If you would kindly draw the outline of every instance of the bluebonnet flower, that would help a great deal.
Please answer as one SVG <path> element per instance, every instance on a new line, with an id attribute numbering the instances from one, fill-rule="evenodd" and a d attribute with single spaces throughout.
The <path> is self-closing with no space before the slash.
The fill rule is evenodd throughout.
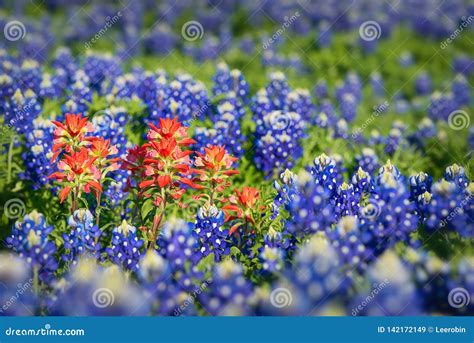
<path id="1" fill-rule="evenodd" d="M 325 48 L 330 46 L 332 42 L 332 36 L 333 36 L 331 28 L 332 26 L 326 21 L 321 21 L 318 27 L 317 44 L 321 47 Z"/>
<path id="2" fill-rule="evenodd" d="M 273 308 L 266 308 L 273 314 L 289 314 L 310 315 L 319 310 L 329 302 L 336 300 L 345 293 L 349 284 L 347 278 L 341 270 L 341 264 L 336 250 L 333 248 L 325 235 L 320 233 L 312 236 L 308 242 L 302 246 L 295 256 L 292 268 L 285 271 L 286 278 L 279 282 L 273 285 L 273 290 L 270 298 Z M 279 306 L 279 302 L 278 295 L 282 296 L 286 293 L 292 297 L 292 301 L 287 307 Z"/>
<path id="3" fill-rule="evenodd" d="M 313 177 L 316 185 L 321 185 L 324 189 L 329 191 L 331 195 L 336 194 L 338 186 L 342 182 L 342 177 L 337 168 L 335 160 L 323 153 L 319 156 L 315 158 L 313 164 L 315 165 L 311 169 L 311 174 Z"/>
<path id="4" fill-rule="evenodd" d="M 471 102 L 470 87 L 468 82 L 462 74 L 458 74 L 455 78 L 452 84 L 451 89 L 454 97 L 454 101 L 455 101 L 458 107 L 468 106 Z"/>
<path id="5" fill-rule="evenodd" d="M 19 89 L 20 89 L 24 92 L 28 90 L 32 90 L 36 95 L 40 89 L 40 85 L 42 78 L 42 71 L 39 63 L 35 60 L 29 59 L 25 59 L 21 65 L 18 71 L 18 75 L 16 75 Z"/>
<path id="6" fill-rule="evenodd" d="M 213 252 L 215 261 L 220 261 L 222 257 L 228 255 L 230 251 L 230 248 L 227 242 L 229 233 L 228 229 L 223 227 L 224 221 L 224 212 L 213 205 L 204 205 L 198 209 L 194 230 L 194 234 L 199 242 L 199 253 L 203 258 Z"/>
<path id="7" fill-rule="evenodd" d="M 419 292 L 424 312 L 429 313 L 436 313 L 451 312 L 449 303 L 447 302 L 449 291 L 449 284 L 451 277 L 452 269 L 448 262 L 443 261 L 436 256 L 428 253 L 426 251 L 409 247 L 403 254 L 403 259 L 409 266 L 412 270 L 414 280 Z"/>
<path id="8" fill-rule="evenodd" d="M 158 252 L 152 249 L 148 249 L 146 253 L 142 257 L 139 264 L 138 275 L 139 282 L 145 290 L 145 294 L 152 304 L 152 309 L 151 314 L 156 315 L 179 315 L 184 311 L 180 309 L 180 303 L 187 299 L 187 295 L 176 283 L 173 277 L 172 270 L 169 264 L 169 261 L 164 259 Z M 194 310 L 194 305 L 185 309 L 185 314 L 193 314 Z"/>
<path id="9" fill-rule="evenodd" d="M 65 252 L 62 256 L 64 261 L 76 263 L 80 256 L 85 254 L 95 258 L 99 258 L 101 245 L 99 241 L 101 234 L 101 230 L 94 224 L 94 218 L 89 210 L 85 209 L 80 209 L 75 211 L 68 219 L 68 224 L 70 228 L 70 232 L 67 234 L 63 234 Z"/>
<path id="10" fill-rule="evenodd" d="M 92 90 L 88 86 L 89 82 L 89 78 L 82 69 L 78 69 L 75 73 L 73 77 L 73 82 L 70 87 L 70 93 L 65 104 L 63 106 L 63 112 L 76 113 L 82 113 L 87 111 L 89 105 L 92 101 Z"/>
<path id="11" fill-rule="evenodd" d="M 415 92 L 419 95 L 427 95 L 431 93 L 432 91 L 432 81 L 428 73 L 424 72 L 422 72 L 415 80 Z"/>
<path id="12" fill-rule="evenodd" d="M 351 215 L 347 216 L 343 216 L 335 226 L 334 229 L 327 229 L 327 236 L 339 256 L 341 263 L 348 265 L 351 269 L 347 272 L 351 275 L 353 269 L 360 271 L 364 271 L 370 262 L 375 258 L 370 247 L 365 245 L 365 241 L 367 234 L 361 230 L 357 217 Z"/>
<path id="13" fill-rule="evenodd" d="M 54 57 L 52 61 L 52 65 L 55 70 L 63 70 L 66 75 L 67 84 L 71 81 L 74 75 L 78 68 L 76 62 L 69 49 L 64 47 L 60 47 L 56 52 Z"/>
<path id="14" fill-rule="evenodd" d="M 354 188 L 354 192 L 360 197 L 364 195 L 369 193 L 373 193 L 375 190 L 374 183 L 369 173 L 365 172 L 360 166 L 357 171 L 357 172 L 352 175 L 351 182 Z"/>
<path id="15" fill-rule="evenodd" d="M 355 192 L 353 185 L 345 182 L 338 186 L 336 193 L 334 197 L 334 207 L 337 220 L 338 219 L 344 216 L 357 215 L 359 211 L 360 192 Z"/>
<path id="16" fill-rule="evenodd" d="M 371 175 L 373 175 L 375 171 L 379 169 L 380 167 L 379 161 L 375 151 L 373 149 L 369 148 L 363 148 L 360 154 L 356 155 L 355 158 L 358 167 L 362 168 L 363 170 L 367 172 Z"/>
<path id="17" fill-rule="evenodd" d="M 225 260 L 215 265 L 212 271 L 212 276 L 208 286 L 205 291 L 197 296 L 204 309 L 211 315 L 247 315 L 252 313 L 247 299 L 252 295 L 252 285 L 244 278 L 243 269 L 241 265 L 231 260 Z"/>
<path id="18" fill-rule="evenodd" d="M 199 260 L 199 256 L 196 252 L 198 249 L 198 243 L 193 234 L 194 225 L 192 223 L 188 223 L 183 220 L 173 220 L 166 222 L 162 229 L 157 241 L 158 250 L 161 255 L 168 260 L 171 266 L 174 271 L 178 270 L 185 271 L 185 264 L 191 261 L 191 265 L 195 265 Z"/>
<path id="19" fill-rule="evenodd" d="M 206 146 L 213 145 L 223 145 L 234 157 L 240 157 L 243 155 L 244 151 L 242 146 L 245 141 L 245 136 L 241 129 L 240 120 L 245 114 L 245 108 L 240 105 L 238 100 L 233 93 L 227 93 L 225 97 L 217 107 L 217 110 L 214 116 L 214 126 L 211 128 L 201 127 L 197 127 L 195 131 L 195 139 L 200 150 L 202 151 Z"/>
<path id="20" fill-rule="evenodd" d="M 377 243 L 376 254 L 378 254 L 399 241 L 406 242 L 410 241 L 410 234 L 417 229 L 418 221 L 418 217 L 416 214 L 416 205 L 409 200 L 410 194 L 406 189 L 400 178 L 397 180 L 395 169 L 392 164 L 381 167 L 382 174 L 378 177 L 375 188 L 375 194 L 371 194 L 366 206 L 362 207 L 360 211 L 361 224 L 365 230 L 373 234 Z"/>
<path id="21" fill-rule="evenodd" d="M 374 129 L 370 131 L 370 134 L 368 140 L 368 145 L 372 147 L 382 143 L 384 140 L 384 138 L 379 131 L 380 130 Z"/>
<path id="22" fill-rule="evenodd" d="M 383 316 L 397 316 L 418 315 L 422 314 L 420 299 L 409 268 L 392 250 L 388 250 L 381 256 L 377 260 L 367 271 L 366 275 L 371 288 L 367 287 L 356 296 L 351 303 L 352 311 L 352 315 Z"/>
<path id="23" fill-rule="evenodd" d="M 245 104 L 247 102 L 249 93 L 249 86 L 243 75 L 240 71 L 236 69 L 230 70 L 226 64 L 220 63 L 217 67 L 217 71 L 213 79 L 214 83 L 213 90 L 213 94 L 216 96 L 230 92 L 233 92 L 239 100 L 241 104 Z"/>
<path id="24" fill-rule="evenodd" d="M 470 183 L 468 187 L 464 190 L 458 187 L 455 183 L 442 180 L 433 185 L 429 205 L 424 207 L 424 216 L 426 219 L 425 226 L 429 232 L 433 232 L 443 228 L 446 230 L 457 232 L 463 237 L 473 237 L 474 233 L 474 223 L 473 219 L 474 213 L 474 202 L 473 198 L 474 188 L 474 184 Z"/>
<path id="25" fill-rule="evenodd" d="M 314 94 L 318 103 L 321 103 L 321 101 L 328 98 L 329 94 L 327 83 L 325 80 L 319 80 L 315 86 L 314 89 Z"/>
<path id="26" fill-rule="evenodd" d="M 48 73 L 44 73 L 39 88 L 38 95 L 43 99 L 49 98 L 50 99 L 57 99 L 61 97 L 63 91 L 67 86 L 67 81 L 65 72 L 61 69 L 57 70 L 55 75 L 52 76 Z"/>
<path id="27" fill-rule="evenodd" d="M 404 144 L 405 140 L 403 136 L 403 132 L 400 129 L 396 128 L 392 128 L 389 133 L 386 139 L 386 143 L 384 148 L 384 152 L 389 156 L 393 156 L 397 150 L 401 149 L 407 144 Z"/>
<path id="28" fill-rule="evenodd" d="M 335 124 L 333 129 L 333 135 L 332 133 L 333 138 L 340 138 L 346 140 L 349 138 L 349 126 L 346 120 L 344 119 L 339 119 Z"/>
<path id="29" fill-rule="evenodd" d="M 52 174 L 56 169 L 55 163 L 51 163 L 54 126 L 49 120 L 45 120 L 41 118 L 38 118 L 33 121 L 32 130 L 25 134 L 25 151 L 21 154 L 25 165 L 25 170 L 19 174 L 19 178 L 30 181 L 33 189 L 39 189 L 45 185 L 50 183 L 48 176 Z"/>
<path id="30" fill-rule="evenodd" d="M 51 281 L 58 266 L 58 263 L 55 256 L 56 250 L 56 246 L 54 242 L 49 239 L 49 235 L 53 230 L 53 226 L 48 226 L 43 215 L 34 210 L 30 214 L 26 215 L 23 219 L 16 222 L 11 233 L 6 239 L 7 246 L 16 251 L 29 264 L 38 271 L 39 279 L 43 282 L 47 283 Z"/>
<path id="31" fill-rule="evenodd" d="M 429 118 L 423 118 L 418 125 L 417 130 L 412 134 L 408 138 L 409 142 L 419 148 L 424 148 L 428 139 L 435 137 L 437 133 L 437 129 L 435 123 Z"/>
<path id="32" fill-rule="evenodd" d="M 407 51 L 405 51 L 400 55 L 399 62 L 402 67 L 408 67 L 412 65 L 413 63 L 413 56 L 411 52 Z"/>
<path id="33" fill-rule="evenodd" d="M 161 55 L 170 54 L 176 46 L 178 41 L 178 37 L 171 29 L 167 24 L 158 24 L 149 32 L 145 38 L 145 46 L 148 51 L 152 53 Z"/>
<path id="34" fill-rule="evenodd" d="M 7 74 L 0 74 L 0 96 L 1 100 L 0 104 L 1 104 L 3 108 L 4 104 L 5 99 L 6 99 L 14 94 L 15 90 L 14 82 L 13 81 L 12 77 Z"/>
<path id="35" fill-rule="evenodd" d="M 336 218 L 334 206 L 332 202 L 332 192 L 322 186 L 324 185 L 316 184 L 311 179 L 299 185 L 299 191 L 293 200 L 289 205 L 289 212 L 290 216 L 286 224 L 285 230 L 284 234 L 289 237 L 291 244 L 290 248 L 294 249 L 297 238 L 302 238 L 307 235 L 325 230 L 337 221 Z"/>
<path id="36" fill-rule="evenodd" d="M 16 130 L 19 134 L 24 134 L 32 131 L 33 122 L 39 115 L 42 109 L 41 105 L 38 101 L 36 94 L 30 89 L 26 90 L 23 94 L 18 88 L 14 94 L 10 102 L 6 103 L 5 114 L 5 123 Z"/>
<path id="37" fill-rule="evenodd" d="M 122 224 L 114 228 L 112 232 L 112 236 L 111 247 L 106 248 L 106 251 L 111 261 L 116 264 L 120 265 L 127 269 L 134 271 L 137 270 L 139 261 L 142 254 L 141 249 L 145 243 L 140 239 L 137 236 L 136 228 L 130 225 L 124 219 Z"/>
<path id="38" fill-rule="evenodd" d="M 370 81 L 373 93 L 378 97 L 383 97 L 385 93 L 384 82 L 382 77 L 380 73 L 376 72 L 370 74 Z"/>
<path id="39" fill-rule="evenodd" d="M 344 93 L 341 98 L 339 106 L 341 115 L 347 122 L 351 122 L 355 119 L 357 112 L 357 104 L 356 97 L 351 93 Z"/>
<path id="40" fill-rule="evenodd" d="M 83 67 L 85 75 L 87 75 L 89 82 L 87 85 L 93 90 L 101 93 L 102 87 L 106 80 L 114 78 L 121 74 L 121 69 L 118 58 L 117 58 L 110 54 L 103 54 L 91 53 L 86 56 Z"/>
<path id="41" fill-rule="evenodd" d="M 438 92 L 434 92 L 430 99 L 430 105 L 428 111 L 429 117 L 434 120 L 442 120 L 447 121 L 450 115 L 453 111 L 457 109 L 457 107 L 452 94 L 450 93 L 445 94 Z"/>
<path id="42" fill-rule="evenodd" d="M 431 191 L 432 181 L 433 181 L 431 176 L 423 172 L 419 172 L 418 174 L 412 176 L 411 175 L 409 179 L 410 187 L 410 197 L 412 201 L 416 201 L 420 195 L 421 195 L 426 192 L 430 192 Z"/>
<path id="43" fill-rule="evenodd" d="M 302 154 L 302 148 L 300 142 L 304 135 L 303 130 L 305 123 L 297 112 L 272 111 L 261 117 L 256 119 L 257 126 L 256 133 L 256 140 L 257 138 L 254 160 L 257 168 L 263 171 L 266 177 L 271 177 L 275 170 L 279 170 L 287 168 L 291 169 L 294 165 L 296 161 Z"/>
<path id="44" fill-rule="evenodd" d="M 277 192 L 277 194 L 272 205 L 272 220 L 278 216 L 279 212 L 282 207 L 286 210 L 288 210 L 290 204 L 294 199 L 298 192 L 297 180 L 297 176 L 288 169 L 284 169 L 286 170 L 280 174 L 280 180 L 274 180 L 274 187 Z"/>
<path id="45" fill-rule="evenodd" d="M 61 279 L 54 285 L 55 291 L 54 297 L 50 306 L 50 311 L 51 315 L 86 316 L 97 316 L 101 315 L 110 316 L 138 316 L 150 313 L 150 303 L 143 292 L 134 284 L 127 280 L 124 272 L 117 266 L 113 266 L 106 268 L 99 266 L 93 259 L 85 258 L 81 258 L 78 262 L 63 279 Z"/>
<path id="46" fill-rule="evenodd" d="M 463 167 L 458 165 L 456 163 L 452 165 L 447 167 L 445 173 L 444 177 L 446 181 L 452 182 L 462 189 L 465 189 L 469 184 L 469 180 L 466 175 Z"/>

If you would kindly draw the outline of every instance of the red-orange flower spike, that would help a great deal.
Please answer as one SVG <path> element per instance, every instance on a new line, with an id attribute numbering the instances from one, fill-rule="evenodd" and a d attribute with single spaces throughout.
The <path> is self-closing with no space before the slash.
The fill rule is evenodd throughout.
<path id="1" fill-rule="evenodd" d="M 54 161 L 60 153 L 62 148 L 64 148 L 66 152 L 70 152 L 88 144 L 87 140 L 85 140 L 85 135 L 89 132 L 93 131 L 92 125 L 88 122 L 88 118 L 80 116 L 82 114 L 66 114 L 65 124 L 58 121 L 51 121 L 56 127 L 54 134 L 54 139 L 52 148 L 53 154 L 52 160 Z"/>
<path id="2" fill-rule="evenodd" d="M 241 192 L 237 189 L 235 190 L 239 204 L 247 208 L 252 208 L 255 204 L 259 198 L 259 193 L 258 189 L 251 187 L 243 187 Z"/>
<path id="3" fill-rule="evenodd" d="M 97 158 L 90 156 L 87 148 L 83 148 L 76 152 L 72 152 L 70 155 L 65 154 L 63 159 L 58 164 L 59 171 L 52 174 L 49 177 L 57 180 L 63 183 L 63 188 L 60 194 L 60 201 L 63 202 L 73 187 L 76 187 L 79 191 L 84 191 L 88 193 L 92 190 L 97 194 L 103 190 L 99 181 L 101 176 L 100 171 L 93 165 Z"/>
<path id="4" fill-rule="evenodd" d="M 212 146 L 212 145 L 204 149 L 205 154 L 197 153 L 198 157 L 196 159 L 194 163 L 196 167 L 203 167 L 215 173 L 220 172 L 225 175 L 229 175 L 238 174 L 237 170 L 229 169 L 233 166 L 231 165 L 238 159 L 228 154 L 227 154 L 224 146 Z"/>
<path id="5" fill-rule="evenodd" d="M 188 146 L 195 143 L 195 141 L 188 137 L 187 128 L 181 125 L 181 124 L 176 117 L 172 119 L 166 118 L 159 118 L 160 126 L 158 127 L 153 124 L 149 124 L 151 129 L 148 134 L 148 140 L 156 140 L 169 139 L 174 138 L 178 146 Z"/>

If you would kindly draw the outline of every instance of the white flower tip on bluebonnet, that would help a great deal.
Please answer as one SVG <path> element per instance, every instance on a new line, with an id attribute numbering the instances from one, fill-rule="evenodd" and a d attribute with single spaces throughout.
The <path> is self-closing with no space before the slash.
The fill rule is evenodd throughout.
<path id="1" fill-rule="evenodd" d="M 453 177 L 464 174 L 464 168 L 455 163 L 446 168 L 446 172 L 449 176 Z"/>
<path id="2" fill-rule="evenodd" d="M 346 234 L 352 231 L 357 229 L 359 224 L 357 217 L 351 215 L 349 216 L 345 216 L 340 219 L 337 225 L 338 230 L 342 231 L 341 232 L 341 233 Z"/>
<path id="3" fill-rule="evenodd" d="M 383 253 L 371 268 L 369 269 L 368 274 L 373 282 L 379 282 L 392 283 L 401 286 L 409 286 L 411 283 L 411 274 L 407 267 L 403 263 L 396 253 L 392 250 L 388 250 Z"/>
<path id="4" fill-rule="evenodd" d="M 88 257 L 84 257 L 79 260 L 76 265 L 71 272 L 71 277 L 74 282 L 79 282 L 84 283 L 93 281 L 100 273 L 102 271 L 100 266 L 96 262 L 93 258 Z"/>
<path id="5" fill-rule="evenodd" d="M 242 269 L 241 265 L 237 263 L 230 259 L 227 259 L 222 262 L 219 263 L 216 267 L 216 272 L 217 276 L 221 279 L 229 279 L 232 277 L 242 273 Z"/>
<path id="6" fill-rule="evenodd" d="M 75 211 L 74 211 L 73 215 L 68 218 L 68 225 L 72 227 L 76 227 L 81 223 L 92 222 L 93 220 L 93 216 L 91 212 L 87 209 L 79 209 Z"/>
<path id="7" fill-rule="evenodd" d="M 432 192 L 435 193 L 442 195 L 448 195 L 452 193 L 456 189 L 456 185 L 454 183 L 446 181 L 447 180 L 443 179 L 433 184 L 432 188 Z"/>
<path id="8" fill-rule="evenodd" d="M 122 222 L 118 227 L 117 227 L 113 230 L 116 232 L 123 234 L 124 236 L 128 236 L 130 232 L 134 233 L 136 230 L 137 229 L 133 226 L 128 224 L 128 223 L 124 218 Z"/>
<path id="9" fill-rule="evenodd" d="M 19 88 L 17 88 L 13 96 L 13 100 L 14 100 L 16 104 L 23 104 L 24 102 L 24 98 L 23 94 Z"/>

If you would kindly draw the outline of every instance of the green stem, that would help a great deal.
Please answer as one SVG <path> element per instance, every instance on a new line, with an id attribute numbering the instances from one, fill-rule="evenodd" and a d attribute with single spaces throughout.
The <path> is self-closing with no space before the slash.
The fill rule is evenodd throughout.
<path id="1" fill-rule="evenodd" d="M 33 288 L 34 294 L 38 295 L 39 293 L 39 283 L 38 268 L 36 265 L 33 269 Z"/>
<path id="2" fill-rule="evenodd" d="M 9 147 L 8 154 L 8 158 L 7 171 L 8 169 L 7 176 L 7 183 L 8 185 L 11 181 L 12 175 L 12 166 L 13 150 L 14 140 L 15 136 L 13 135 L 10 142 Z"/>

